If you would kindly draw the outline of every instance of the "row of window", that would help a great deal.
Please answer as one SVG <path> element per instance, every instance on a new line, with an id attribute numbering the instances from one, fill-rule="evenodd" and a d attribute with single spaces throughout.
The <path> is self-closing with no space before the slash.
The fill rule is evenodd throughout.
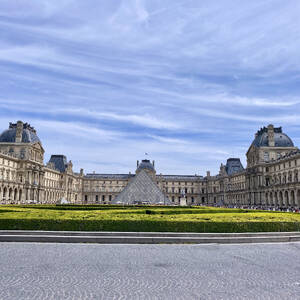
<path id="1" fill-rule="evenodd" d="M 85 186 L 93 186 L 100 187 L 102 184 L 102 186 L 106 184 L 115 184 L 117 185 L 126 183 L 126 181 L 96 181 L 98 182 L 86 180 L 84 183 Z M 166 182 L 167 185 L 179 185 L 189 186 L 187 185 L 193 186 L 194 184 L 194 182 L 182 182 L 178 181 L 180 182 Z M 157 181 L 157 184 L 161 184 L 164 182 Z M 203 182 L 199 184 L 206 185 L 206 183 L 204 182 Z"/>
<path id="2" fill-rule="evenodd" d="M 2 158 L 0 158 L 0 165 L 8 166 L 11 167 L 15 168 L 17 167 L 17 163 L 13 161 Z"/>
<path id="3" fill-rule="evenodd" d="M 105 202 L 107 199 L 107 201 L 111 201 L 112 199 L 112 195 L 108 195 L 108 199 L 106 196 L 107 195 L 95 195 L 95 198 L 94 199 L 96 203 L 99 202 L 100 198 L 102 202 Z M 84 201 L 87 202 L 88 202 L 88 195 L 85 195 L 84 197 Z"/>

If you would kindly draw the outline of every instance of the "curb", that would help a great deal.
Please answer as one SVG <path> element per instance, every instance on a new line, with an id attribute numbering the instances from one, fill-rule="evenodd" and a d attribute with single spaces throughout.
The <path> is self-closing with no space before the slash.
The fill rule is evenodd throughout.
<path id="1" fill-rule="evenodd" d="M 0 242 L 24 242 L 47 243 L 86 243 L 109 244 L 229 244 L 252 243 L 271 243 L 294 242 L 300 242 L 300 232 L 256 233 L 222 233 L 218 234 L 214 233 L 169 233 L 115 232 L 69 232 L 65 231 L 61 232 L 49 231 L 0 231 Z"/>

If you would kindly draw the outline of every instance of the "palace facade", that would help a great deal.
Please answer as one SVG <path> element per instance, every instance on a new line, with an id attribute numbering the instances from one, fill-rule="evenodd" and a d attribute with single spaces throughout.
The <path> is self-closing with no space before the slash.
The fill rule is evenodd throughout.
<path id="1" fill-rule="evenodd" d="M 262 128 L 256 133 L 255 137 L 246 154 L 247 158 L 247 165 L 245 169 L 238 158 L 229 158 L 225 165 L 221 164 L 219 174 L 212 177 L 208 171 L 206 176 L 190 175 L 165 175 L 156 173 L 155 163 L 148 160 L 138 161 L 135 173 L 119 174 L 85 174 L 81 168 L 80 173 L 74 172 L 72 162 L 67 160 L 64 155 L 52 155 L 48 163 L 44 164 L 44 149 L 35 129 L 30 124 L 19 121 L 15 123 L 10 123 L 9 128 L 0 135 L 0 204 L 21 204 L 38 203 L 42 204 L 63 203 L 86 204 L 134 203 L 178 205 L 183 203 L 189 205 L 214 205 L 242 207 L 247 206 L 256 206 L 274 208 L 300 208 L 300 150 L 294 146 L 293 141 L 283 132 L 281 127 L 276 128 L 272 125 Z"/>

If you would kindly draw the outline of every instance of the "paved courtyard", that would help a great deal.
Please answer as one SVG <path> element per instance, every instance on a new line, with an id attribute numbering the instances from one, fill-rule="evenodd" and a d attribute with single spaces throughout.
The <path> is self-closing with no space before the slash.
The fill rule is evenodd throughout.
<path id="1" fill-rule="evenodd" d="M 216 245 L 115 245 L 69 244 L 0 243 L 0 299 L 157 299 L 300 299 L 300 243 L 282 244 Z"/>

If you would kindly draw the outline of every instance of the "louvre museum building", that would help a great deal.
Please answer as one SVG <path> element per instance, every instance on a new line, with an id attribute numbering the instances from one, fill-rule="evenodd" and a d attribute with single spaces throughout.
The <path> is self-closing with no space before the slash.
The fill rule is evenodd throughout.
<path id="1" fill-rule="evenodd" d="M 188 175 L 167 175 L 157 174 L 155 163 L 145 159 L 137 163 L 135 172 L 126 174 L 87 174 L 81 169 L 80 173 L 74 173 L 72 163 L 63 155 L 52 155 L 49 161 L 44 165 L 44 149 L 35 129 L 30 124 L 19 121 L 15 123 L 10 123 L 8 129 L 4 130 L 0 136 L 0 204 L 28 204 L 33 203 L 46 204 L 63 203 L 86 204 L 150 204 L 173 205 L 213 205 L 242 207 L 249 206 L 255 206 L 273 208 L 300 208 L 300 150 L 294 145 L 292 140 L 283 132 L 281 127 L 277 128 L 271 125 L 258 130 L 246 154 L 247 158 L 247 165 L 245 169 L 238 158 L 228 158 L 226 164 L 221 164 L 219 174 L 213 176 L 208 171 L 206 176 Z"/>

